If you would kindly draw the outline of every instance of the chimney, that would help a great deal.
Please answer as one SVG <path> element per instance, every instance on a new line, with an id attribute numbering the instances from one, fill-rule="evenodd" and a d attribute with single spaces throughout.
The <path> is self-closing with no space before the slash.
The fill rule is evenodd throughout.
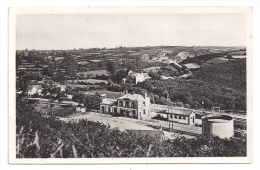
<path id="1" fill-rule="evenodd" d="M 145 100 L 147 97 L 147 93 L 145 93 Z"/>

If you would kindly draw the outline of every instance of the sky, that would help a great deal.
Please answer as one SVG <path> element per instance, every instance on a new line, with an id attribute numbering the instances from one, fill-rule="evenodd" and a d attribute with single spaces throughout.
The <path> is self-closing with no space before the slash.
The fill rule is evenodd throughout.
<path id="1" fill-rule="evenodd" d="M 16 18 L 16 50 L 24 50 L 25 48 L 39 50 L 75 49 L 82 48 L 112 48 L 120 46 L 130 47 L 159 46 L 246 46 L 246 15 L 241 13 L 231 14 L 18 14 Z"/>

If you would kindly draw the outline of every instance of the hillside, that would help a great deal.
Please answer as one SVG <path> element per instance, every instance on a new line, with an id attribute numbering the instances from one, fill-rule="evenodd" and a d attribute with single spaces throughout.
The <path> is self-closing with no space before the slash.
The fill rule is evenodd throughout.
<path id="1" fill-rule="evenodd" d="M 191 58 L 195 56 L 195 55 L 188 52 L 184 52 L 186 51 L 178 53 L 175 57 L 174 57 L 178 64 L 179 63 L 182 61 L 188 59 L 186 58 Z"/>
<path id="2" fill-rule="evenodd" d="M 222 87 L 229 88 L 246 93 L 246 59 L 237 59 L 234 61 L 230 61 L 225 63 L 217 64 L 206 66 L 202 68 L 198 71 L 193 74 L 192 79 L 195 79 L 203 81 L 210 84 L 215 85 Z"/>
<path id="3" fill-rule="evenodd" d="M 188 104 L 192 108 L 202 108 L 211 109 L 211 107 L 221 107 L 221 110 L 246 110 L 246 59 L 237 59 L 237 60 L 224 63 L 208 65 L 200 69 L 196 72 L 188 79 L 162 80 L 149 80 L 138 84 L 137 87 L 148 90 L 150 95 L 154 95 L 155 102 L 159 104 L 167 104 L 166 100 L 167 96 L 176 104 L 181 106 L 180 101 L 184 104 Z"/>

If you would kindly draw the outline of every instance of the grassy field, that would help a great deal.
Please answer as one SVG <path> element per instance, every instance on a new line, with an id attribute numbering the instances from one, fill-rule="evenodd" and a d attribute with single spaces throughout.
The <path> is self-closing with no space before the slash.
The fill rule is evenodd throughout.
<path id="1" fill-rule="evenodd" d="M 89 87 L 89 85 L 85 85 L 73 84 L 67 84 L 67 87 L 74 88 L 85 88 Z"/>
<path id="2" fill-rule="evenodd" d="M 153 49 L 151 50 L 143 50 L 133 53 L 129 54 L 132 55 L 138 55 L 147 54 L 155 56 L 163 50 L 157 49 Z"/>
<path id="3" fill-rule="evenodd" d="M 82 80 L 78 80 L 78 82 L 93 83 L 91 84 L 98 83 L 104 82 L 106 84 L 109 82 L 105 80 L 89 79 L 84 79 Z M 74 80 L 67 80 L 67 82 L 71 82 Z"/>
<path id="4" fill-rule="evenodd" d="M 101 74 L 107 75 L 107 71 L 105 70 L 96 70 L 94 71 L 80 72 L 77 73 L 77 75 L 84 74 L 84 76 L 91 75 L 92 74 L 94 76 L 99 75 L 103 75 Z"/>
<path id="5" fill-rule="evenodd" d="M 201 68 L 200 67 L 200 65 L 195 63 L 189 63 L 187 64 L 183 64 L 189 69 Z"/>
<path id="6" fill-rule="evenodd" d="M 88 61 L 95 62 L 100 62 L 102 60 L 90 60 Z"/>
<path id="7" fill-rule="evenodd" d="M 85 65 L 90 63 L 91 62 L 84 61 L 80 61 L 76 63 L 79 63 L 77 64 Z"/>
<path id="8" fill-rule="evenodd" d="M 246 58 L 246 55 L 232 55 L 232 58 Z"/>
<path id="9" fill-rule="evenodd" d="M 233 52 L 229 53 L 229 54 L 234 55 L 246 55 L 246 51 L 237 51 Z"/>
<path id="10" fill-rule="evenodd" d="M 221 57 L 217 58 L 215 58 L 207 61 L 208 64 L 217 64 L 224 63 L 228 61 L 228 59 Z"/>
<path id="11" fill-rule="evenodd" d="M 160 69 L 160 67 L 150 67 L 148 68 L 144 68 L 143 71 L 147 73 L 149 73 L 151 71 L 155 71 Z"/>

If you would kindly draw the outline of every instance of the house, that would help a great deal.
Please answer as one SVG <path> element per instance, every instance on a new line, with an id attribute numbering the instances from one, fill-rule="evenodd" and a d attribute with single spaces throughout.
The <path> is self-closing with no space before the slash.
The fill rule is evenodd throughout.
<path id="1" fill-rule="evenodd" d="M 27 91 L 29 99 L 30 98 L 34 95 L 38 94 L 39 95 L 43 95 L 41 94 L 42 90 L 41 85 L 31 85 L 33 86 L 28 86 Z"/>
<path id="2" fill-rule="evenodd" d="M 190 109 L 183 108 L 169 107 L 168 110 L 164 111 L 167 113 L 167 117 L 168 121 L 170 121 L 178 123 L 190 125 L 194 125 L 196 123 L 195 120 L 195 114 L 196 114 L 194 110 Z"/>
<path id="3" fill-rule="evenodd" d="M 89 91 L 83 94 L 90 95 L 99 95 L 101 99 L 116 99 L 122 96 L 124 94 L 121 92 L 117 92 L 102 90 L 91 90 L 93 91 Z"/>
<path id="4" fill-rule="evenodd" d="M 160 57 L 164 57 L 168 55 L 168 53 L 166 52 L 161 52 L 156 56 Z"/>
<path id="5" fill-rule="evenodd" d="M 62 85 L 59 83 L 55 84 L 56 87 L 60 87 L 61 92 L 65 92 L 67 87 L 66 85 Z"/>
<path id="6" fill-rule="evenodd" d="M 75 108 L 76 112 L 86 112 L 86 107 L 82 106 L 76 106 Z"/>
<path id="7" fill-rule="evenodd" d="M 87 108 L 83 106 L 85 105 L 81 104 L 78 104 L 75 108 L 76 112 L 86 112 Z"/>
<path id="8" fill-rule="evenodd" d="M 136 84 L 139 82 L 142 82 L 146 80 L 147 79 L 152 78 L 150 77 L 149 77 L 148 73 L 143 73 L 142 71 L 138 73 L 134 73 L 131 69 L 128 73 L 127 77 L 125 78 L 128 79 L 132 80 L 133 83 Z"/>
<path id="9" fill-rule="evenodd" d="M 149 54 L 142 54 L 140 59 L 145 62 L 148 62 L 150 58 Z"/>
<path id="10" fill-rule="evenodd" d="M 150 116 L 150 98 L 149 98 L 146 93 L 144 98 L 141 94 L 127 94 L 115 99 L 105 99 L 101 102 L 100 107 L 100 113 L 105 114 L 121 115 L 122 116 L 129 117 L 137 119 L 144 119 Z"/>
<path id="11" fill-rule="evenodd" d="M 53 57 L 51 56 L 46 56 L 45 58 L 44 56 L 44 61 L 52 60 Z"/>

